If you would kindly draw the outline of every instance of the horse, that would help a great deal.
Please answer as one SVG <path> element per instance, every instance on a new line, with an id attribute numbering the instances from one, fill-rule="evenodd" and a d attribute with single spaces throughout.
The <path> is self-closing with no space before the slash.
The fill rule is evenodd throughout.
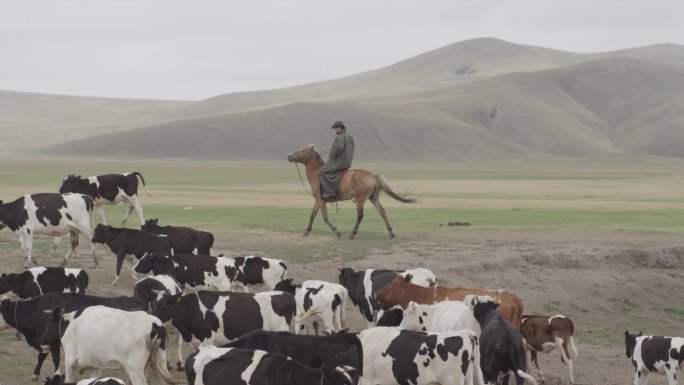
<path id="1" fill-rule="evenodd" d="M 354 228 L 349 238 L 353 239 L 356 235 L 363 216 L 363 208 L 366 201 L 370 200 L 385 222 L 390 238 L 394 238 L 395 234 L 388 220 L 384 209 L 379 200 L 380 191 L 383 191 L 396 200 L 403 203 L 416 203 L 415 199 L 408 197 L 404 194 L 397 194 L 391 189 L 381 176 L 362 169 L 352 169 L 344 171 L 340 174 L 338 201 L 355 200 L 357 217 Z M 290 153 L 287 158 L 290 163 L 300 163 L 305 165 L 307 177 L 314 201 L 309 223 L 303 235 L 308 236 L 312 228 L 313 222 L 320 208 L 325 222 L 335 234 L 340 239 L 341 233 L 334 224 L 329 221 L 326 204 L 320 194 L 320 187 L 317 175 L 324 162 L 313 144 L 302 149 Z"/>

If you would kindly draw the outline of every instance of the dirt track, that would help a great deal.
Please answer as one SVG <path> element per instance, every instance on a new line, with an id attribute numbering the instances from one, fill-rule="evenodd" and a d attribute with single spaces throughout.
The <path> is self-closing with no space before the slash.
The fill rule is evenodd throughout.
<path id="1" fill-rule="evenodd" d="M 373 252 L 363 260 L 345 264 L 358 269 L 376 267 L 398 268 L 423 266 L 432 269 L 438 276 L 441 283 L 450 286 L 481 286 L 491 288 L 504 288 L 521 296 L 525 304 L 525 313 L 548 314 L 562 313 L 574 319 L 576 327 L 576 342 L 580 357 L 575 364 L 575 378 L 577 384 L 632 384 L 632 368 L 624 353 L 622 338 L 625 328 L 643 329 L 645 333 L 669 333 L 684 335 L 681 325 L 684 320 L 684 298 L 678 294 L 684 292 L 684 241 L 674 236 L 637 234 L 616 232 L 605 233 L 576 230 L 568 231 L 489 231 L 455 229 L 445 235 L 429 240 L 411 240 L 389 252 Z M 134 283 L 130 275 L 124 273 L 118 287 L 109 286 L 113 273 L 114 258 L 108 253 L 99 251 L 103 261 L 98 269 L 93 270 L 86 248 L 81 247 L 81 257 L 69 264 L 75 267 L 86 267 L 91 277 L 91 293 L 100 295 L 129 294 Z M 0 347 L 0 365 L 4 366 L 7 355 L 21 356 L 25 367 L 19 368 L 7 378 L 0 379 L 1 384 L 29 383 L 26 379 L 35 362 L 35 352 L 22 341 L 18 342 L 8 337 L 14 332 L 6 331 L 0 335 L 5 342 Z M 290 275 L 298 281 L 312 278 L 336 281 L 340 260 L 310 263 L 289 263 Z M 7 231 L 0 234 L 3 271 L 19 271 L 22 261 L 19 251 L 7 246 L 16 242 Z M 540 355 L 540 364 L 549 384 L 567 383 L 567 374 L 561 382 L 562 364 L 558 353 Z M 356 331 L 365 325 L 355 309 L 349 309 L 349 326 Z M 293 241 L 318 243 L 317 239 L 303 240 L 297 235 L 284 235 Z M 663 376 L 650 379 L 652 384 L 667 383 Z M 43 262 L 49 265 L 57 265 L 61 258 L 54 258 Z M 46 360 L 42 374 L 50 373 L 51 364 Z M 230 254 L 231 250 L 216 250 Z"/>

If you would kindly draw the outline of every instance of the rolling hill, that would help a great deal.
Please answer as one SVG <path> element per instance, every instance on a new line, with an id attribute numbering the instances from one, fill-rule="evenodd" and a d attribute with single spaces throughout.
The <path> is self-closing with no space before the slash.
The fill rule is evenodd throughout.
<path id="1" fill-rule="evenodd" d="M 324 149 L 333 141 L 328 127 L 333 120 L 343 119 L 356 139 L 358 159 L 402 161 L 434 161 L 468 159 L 501 159 L 555 156 L 586 158 L 628 153 L 683 157 L 684 85 L 684 47 L 664 44 L 596 54 L 580 54 L 515 44 L 489 38 L 456 43 L 403 61 L 388 67 L 340 79 L 282 89 L 223 95 L 197 102 L 174 102 L 104 99 L 78 101 L 77 113 L 47 102 L 45 116 L 55 113 L 54 119 L 71 128 L 75 134 L 59 142 L 52 137 L 52 144 L 32 146 L 40 154 L 147 158 L 232 159 L 284 159 L 286 154 L 312 142 Z M 50 130 L 53 126 L 13 114 L 0 107 L 0 131 L 27 132 L 24 128 Z"/>

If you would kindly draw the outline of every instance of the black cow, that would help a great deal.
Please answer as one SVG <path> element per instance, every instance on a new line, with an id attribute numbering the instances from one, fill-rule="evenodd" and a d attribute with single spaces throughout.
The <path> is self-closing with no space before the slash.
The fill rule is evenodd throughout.
<path id="1" fill-rule="evenodd" d="M 89 281 L 88 274 L 84 270 L 76 268 L 50 267 L 35 267 L 20 273 L 1 274 L 0 279 L 0 294 L 11 292 L 21 299 L 26 299 L 33 298 L 46 293 L 54 293 L 67 292 L 85 294 Z"/>
<path id="2" fill-rule="evenodd" d="M 280 354 L 267 352 L 260 350 L 251 350 L 232 348 L 220 348 L 212 346 L 201 347 L 186 360 L 186 373 L 189 385 L 201 384 L 206 385 L 240 384 L 253 385 L 355 385 L 347 372 L 354 369 L 349 367 L 338 367 L 332 368 L 325 365 L 320 369 L 311 368 Z"/>
<path id="3" fill-rule="evenodd" d="M 138 186 L 137 176 L 139 176 L 148 195 L 151 196 L 146 186 L 143 176 L 138 172 L 117 174 L 109 174 L 84 178 L 79 175 L 69 175 L 65 177 L 59 190 L 60 193 L 79 193 L 88 195 L 93 199 L 96 206 L 105 225 L 107 224 L 104 213 L 103 205 L 114 205 L 123 202 L 127 209 L 121 225 L 125 225 L 127 219 L 135 208 L 142 226 L 144 223 L 142 206 L 137 196 Z"/>
<path id="4" fill-rule="evenodd" d="M 357 369 L 350 373 L 355 384 L 363 372 L 363 350 L 358 335 L 351 333 L 341 333 L 324 336 L 295 335 L 288 332 L 272 332 L 260 330 L 255 330 L 223 346 L 244 349 L 256 349 L 285 355 L 307 366 L 320 369 L 324 365 L 329 367 L 348 366 Z"/>
<path id="5" fill-rule="evenodd" d="M 44 314 L 44 310 L 51 310 L 58 306 L 63 308 L 67 311 L 73 311 L 95 305 L 101 305 L 124 310 L 143 310 L 142 306 L 130 297 L 101 297 L 69 293 L 49 293 L 30 300 L 13 302 L 8 299 L 3 300 L 0 305 L 0 330 L 9 327 L 15 328 L 19 333 L 23 334 L 28 344 L 38 351 L 38 361 L 33 373 L 32 379 L 38 379 L 41 367 L 48 353 L 43 353 L 41 346 L 41 339 L 45 329 L 47 319 Z M 60 357 L 59 350 L 60 344 L 59 340 L 46 342 L 50 349 L 56 372 L 59 367 Z"/>
<path id="6" fill-rule="evenodd" d="M 168 236 L 172 243 L 175 254 L 190 254 L 211 255 L 211 248 L 213 247 L 214 237 L 211 233 L 197 230 L 188 227 L 168 226 L 158 226 L 158 219 L 149 219 L 141 226 L 141 230 L 158 235 L 164 235 Z"/>
<path id="7" fill-rule="evenodd" d="M 500 305 L 488 296 L 481 296 L 467 295 L 463 301 L 473 309 L 473 315 L 482 328 L 480 336 L 480 347 L 481 357 L 480 364 L 483 374 L 485 383 L 496 382 L 500 374 L 505 375 L 503 384 L 508 385 L 509 377 L 508 372 L 512 371 L 515 375 L 517 384 L 521 385 L 526 381 L 532 384 L 537 385 L 536 380 L 526 372 L 526 354 L 524 342 L 520 332 L 512 327 L 510 323 L 495 310 Z"/>
<path id="8" fill-rule="evenodd" d="M 173 251 L 170 240 L 164 236 L 159 236 L 139 230 L 134 229 L 116 228 L 107 225 L 99 224 L 95 229 L 92 241 L 94 243 L 105 243 L 117 257 L 116 272 L 112 286 L 117 284 L 122 264 L 126 255 L 133 255 L 140 260 L 146 253 L 158 253 L 164 255 L 171 255 Z M 136 279 L 135 274 L 131 271 L 133 278 Z"/>
<path id="9" fill-rule="evenodd" d="M 667 376 L 669 385 L 677 385 L 677 372 L 682 366 L 684 359 L 684 338 L 678 337 L 650 336 L 643 336 L 643 331 L 635 335 L 630 334 L 629 331 L 625 331 L 626 356 L 630 358 L 635 369 L 634 380 L 635 384 L 647 385 L 651 373 L 665 374 Z"/>
<path id="10" fill-rule="evenodd" d="M 181 333 L 183 340 L 194 345 L 211 343 L 218 345 L 227 343 L 255 329 L 261 329 L 275 331 L 290 331 L 295 312 L 296 305 L 294 297 L 288 293 L 278 292 L 248 293 L 203 291 L 186 295 L 165 296 L 156 303 L 152 313 L 163 322 L 172 321 L 172 325 Z"/>
<path id="11" fill-rule="evenodd" d="M 54 378 L 47 377 L 42 385 L 125 385 L 125 382 L 119 379 L 111 377 L 94 378 L 90 378 L 78 381 L 78 383 L 65 383 L 65 375 L 56 375 L 52 377 Z"/>
<path id="12" fill-rule="evenodd" d="M 0 199 L 0 225 L 6 225 L 13 232 L 18 233 L 22 249 L 27 257 L 26 267 L 32 265 L 32 248 L 34 236 L 40 234 L 55 236 L 52 249 L 48 253 L 48 257 L 57 247 L 62 237 L 68 233 L 70 234 L 70 247 L 63 261 L 64 266 L 72 255 L 77 255 L 78 234 L 83 233 L 89 240 L 92 233 L 91 224 L 91 214 L 93 206 L 93 200 L 89 196 L 80 194 L 68 194 L 45 193 L 39 194 L 25 195 L 9 203 L 3 203 Z M 90 243 L 96 267 L 98 262 L 95 253 L 94 246 Z"/>

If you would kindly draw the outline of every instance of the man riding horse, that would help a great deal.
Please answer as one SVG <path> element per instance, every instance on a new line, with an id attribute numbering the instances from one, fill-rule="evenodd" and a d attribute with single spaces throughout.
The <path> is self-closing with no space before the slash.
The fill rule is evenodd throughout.
<path id="1" fill-rule="evenodd" d="M 335 129 L 336 135 L 334 142 L 330 151 L 328 160 L 319 171 L 318 176 L 321 198 L 327 201 L 337 201 L 339 190 L 339 177 L 340 171 L 347 169 L 351 166 L 354 154 L 354 140 L 352 136 L 346 133 L 346 128 L 342 121 L 335 121 L 330 129 Z"/>

